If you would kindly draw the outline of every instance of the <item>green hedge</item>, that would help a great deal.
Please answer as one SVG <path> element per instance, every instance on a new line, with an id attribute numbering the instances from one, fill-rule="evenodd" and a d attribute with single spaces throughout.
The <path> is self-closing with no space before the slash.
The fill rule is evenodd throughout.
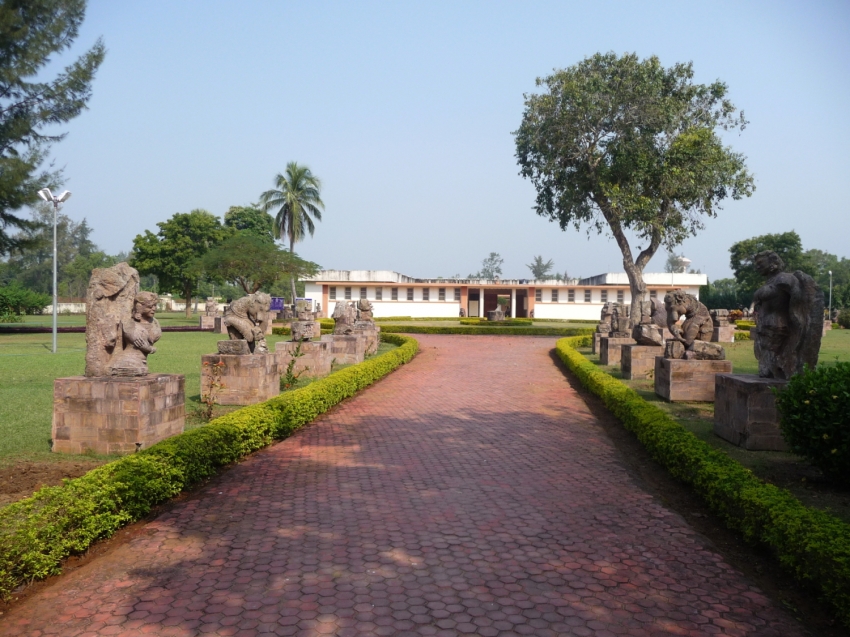
<path id="1" fill-rule="evenodd" d="M 412 359 L 418 349 L 418 343 L 412 338 L 388 334 L 381 339 L 400 347 L 361 363 L 341 370 L 306 387 L 288 392 L 263 403 L 243 408 L 214 420 L 204 426 L 163 441 L 147 449 L 97 468 L 76 479 L 66 481 L 60 486 L 42 488 L 31 497 L 0 509 L 0 596 L 7 597 L 21 584 L 59 573 L 63 558 L 86 550 L 95 541 L 109 536 L 122 526 L 146 515 L 155 504 L 165 501 L 201 480 L 250 453 L 286 437 L 324 412 Z"/>
<path id="2" fill-rule="evenodd" d="M 574 348 L 590 346 L 590 336 L 560 339 L 556 346 L 559 357 L 587 388 L 602 399 L 608 408 L 674 476 L 689 484 L 731 528 L 742 533 L 748 541 L 764 543 L 773 550 L 782 564 L 800 580 L 818 589 L 835 610 L 842 623 L 850 628 L 850 526 L 828 513 L 805 506 L 789 492 L 764 482 L 727 455 L 695 437 L 660 408 L 647 402 L 626 385 L 602 371 Z"/>
<path id="3" fill-rule="evenodd" d="M 481 326 L 451 326 L 443 327 L 439 326 L 399 325 L 381 325 L 381 333 L 447 334 L 474 335 L 492 334 L 503 335 L 562 336 L 573 336 L 593 333 L 593 328 L 554 328 L 532 327 L 503 327 Z"/>
<path id="4" fill-rule="evenodd" d="M 735 322 L 736 329 L 747 330 L 756 326 L 755 321 L 743 320 L 739 320 Z"/>
<path id="5" fill-rule="evenodd" d="M 532 326 L 532 319 L 522 318 L 508 318 L 502 321 L 495 321 L 491 322 L 484 318 L 461 318 L 458 322 L 462 325 L 471 325 L 476 326 L 478 325 L 496 327 L 525 326 Z"/>
<path id="6" fill-rule="evenodd" d="M 600 321 L 597 319 L 560 319 L 538 318 L 531 319 L 535 322 L 559 322 L 568 323 L 591 324 L 598 324 Z"/>
<path id="7" fill-rule="evenodd" d="M 291 329 L 288 325 L 283 327 L 273 327 L 271 332 L 275 335 L 291 335 Z M 333 333 L 333 326 L 326 328 L 324 324 L 321 324 L 321 334 L 329 334 Z"/>
<path id="8" fill-rule="evenodd" d="M 740 341 L 751 340 L 751 337 L 749 331 L 734 331 L 734 341 L 736 342 Z"/>
<path id="9" fill-rule="evenodd" d="M 373 319 L 377 322 L 398 321 L 455 321 L 459 320 L 459 317 L 422 317 L 400 316 L 393 316 L 389 317 L 376 317 Z"/>

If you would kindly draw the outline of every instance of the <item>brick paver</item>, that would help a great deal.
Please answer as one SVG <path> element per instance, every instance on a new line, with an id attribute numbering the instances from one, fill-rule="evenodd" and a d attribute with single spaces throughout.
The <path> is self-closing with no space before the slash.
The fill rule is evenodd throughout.
<path id="1" fill-rule="evenodd" d="M 633 482 L 601 428 L 550 358 L 553 339 L 497 337 L 421 336 L 423 352 L 411 363 L 284 442 L 259 453 L 146 526 L 144 534 L 56 582 L 15 609 L 0 624 L 5 635 L 172 635 L 264 635 L 594 635 L 598 637 L 668 635 L 803 635 L 803 630 L 717 555 L 678 515 L 667 509 Z"/>

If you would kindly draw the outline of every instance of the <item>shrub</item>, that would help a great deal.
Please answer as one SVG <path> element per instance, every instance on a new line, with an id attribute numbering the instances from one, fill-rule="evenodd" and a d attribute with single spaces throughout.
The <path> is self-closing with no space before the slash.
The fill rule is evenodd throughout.
<path id="1" fill-rule="evenodd" d="M 748 321 L 741 320 L 736 321 L 736 328 L 742 330 L 747 330 L 755 327 L 756 325 L 755 321 L 746 320 Z"/>
<path id="2" fill-rule="evenodd" d="M 743 318 L 743 311 L 736 309 L 734 309 L 729 311 L 729 320 L 735 322 Z"/>
<path id="3" fill-rule="evenodd" d="M 672 475 L 689 484 L 726 523 L 731 528 L 742 533 L 746 540 L 761 543 L 771 548 L 778 557 L 781 564 L 802 581 L 817 588 L 836 611 L 841 622 L 850 628 L 850 526 L 826 512 L 807 507 L 787 491 L 763 482 L 732 458 L 697 438 L 658 407 L 647 402 L 625 384 L 605 373 L 574 349 L 590 345 L 590 335 L 559 340 L 556 347 L 557 355 L 588 389 L 600 397 L 608 408 L 646 447 L 654 459 L 664 465 Z"/>
<path id="4" fill-rule="evenodd" d="M 839 326 L 845 329 L 850 329 L 850 308 L 842 310 L 838 315 L 837 322 Z"/>
<path id="5" fill-rule="evenodd" d="M 52 304 L 52 296 L 32 291 L 13 283 L 7 286 L 0 286 L 0 315 L 8 315 L 41 314 L 46 306 Z M 16 321 L 3 321 L 6 322 L 18 322 Z"/>
<path id="6" fill-rule="evenodd" d="M 822 365 L 792 376 L 785 388 L 777 392 L 776 402 L 780 417 L 780 425 L 784 438 L 792 452 L 805 458 L 820 469 L 828 479 L 844 484 L 850 483 L 850 363 L 838 363 L 834 365 Z"/>
<path id="7" fill-rule="evenodd" d="M 740 341 L 751 340 L 751 336 L 749 331 L 734 331 L 734 341 L 736 342 Z"/>
<path id="8" fill-rule="evenodd" d="M 344 399 L 351 396 L 413 358 L 419 347 L 413 338 L 387 334 L 381 340 L 399 345 L 397 348 L 263 403 L 243 408 L 214 420 L 204 426 L 165 440 L 149 448 L 97 468 L 76 479 L 66 481 L 60 486 L 42 488 L 31 497 L 0 508 L 0 597 L 6 597 L 21 584 L 60 572 L 61 561 L 68 556 L 84 551 L 96 540 L 109 536 L 122 526 L 147 514 L 151 508 L 198 482 L 215 474 L 219 468 L 290 434 Z"/>
<path id="9" fill-rule="evenodd" d="M 459 319 L 460 325 L 481 325 L 495 327 L 522 326 L 528 326 L 532 325 L 532 319 L 524 318 L 512 318 L 499 321 L 490 322 L 485 318 L 476 318 L 463 318 Z"/>
<path id="10" fill-rule="evenodd" d="M 493 334 L 502 335 L 549 336 L 573 336 L 583 334 L 589 334 L 593 333 L 593 328 L 557 328 L 535 327 L 495 327 L 491 325 L 469 326 L 445 326 L 393 325 L 381 325 L 381 333 L 444 334 L 477 335 Z"/>

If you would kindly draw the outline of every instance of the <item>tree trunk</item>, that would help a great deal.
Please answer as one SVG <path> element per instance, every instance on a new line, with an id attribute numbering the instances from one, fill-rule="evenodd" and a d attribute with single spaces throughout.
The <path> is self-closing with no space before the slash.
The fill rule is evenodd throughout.
<path id="1" fill-rule="evenodd" d="M 296 295 L 295 274 L 291 272 L 290 276 L 291 288 L 291 295 L 292 293 L 291 301 L 292 307 L 294 311 L 296 299 Z M 294 239 L 290 236 L 290 253 L 294 255 Z"/>
<path id="2" fill-rule="evenodd" d="M 191 296 L 193 291 L 193 287 L 191 283 L 185 283 L 184 286 L 185 313 L 185 317 L 188 319 L 192 317 Z"/>

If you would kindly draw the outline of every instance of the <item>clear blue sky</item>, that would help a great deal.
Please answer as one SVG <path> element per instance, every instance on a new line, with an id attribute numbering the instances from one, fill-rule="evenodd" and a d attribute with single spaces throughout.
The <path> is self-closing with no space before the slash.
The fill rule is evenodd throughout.
<path id="1" fill-rule="evenodd" d="M 622 270 L 620 251 L 608 237 L 561 230 L 533 213 L 534 190 L 517 172 L 512 133 L 520 124 L 524 92 L 534 91 L 534 79 L 601 50 L 659 56 L 665 65 L 692 60 L 699 82 L 723 80 L 751 123 L 743 134 L 730 137 L 729 144 L 746 155 L 758 187 L 751 199 L 727 203 L 699 237 L 688 240 L 680 250 L 713 279 L 729 275 L 728 248 L 733 242 L 761 233 L 797 230 L 808 247 L 850 257 L 850 209 L 845 186 L 850 175 L 850 2 L 495 2 L 306 2 L 90 1 L 87 19 L 74 50 L 58 62 L 66 63 L 102 35 L 109 52 L 95 82 L 90 109 L 64 128 L 70 135 L 52 151 L 57 166 L 64 166 L 72 196 L 64 211 L 76 220 L 85 216 L 95 230 L 94 240 L 110 253 L 130 249 L 133 237 L 176 213 L 201 207 L 221 216 L 229 206 L 253 203 L 291 159 L 308 165 L 324 182 L 325 220 L 296 251 L 330 269 L 392 269 L 417 277 L 468 275 L 491 250 L 505 257 L 504 276 L 525 278 L 532 255 L 541 254 L 572 276 Z M 664 269 L 663 252 L 650 263 L 649 272 Z"/>

